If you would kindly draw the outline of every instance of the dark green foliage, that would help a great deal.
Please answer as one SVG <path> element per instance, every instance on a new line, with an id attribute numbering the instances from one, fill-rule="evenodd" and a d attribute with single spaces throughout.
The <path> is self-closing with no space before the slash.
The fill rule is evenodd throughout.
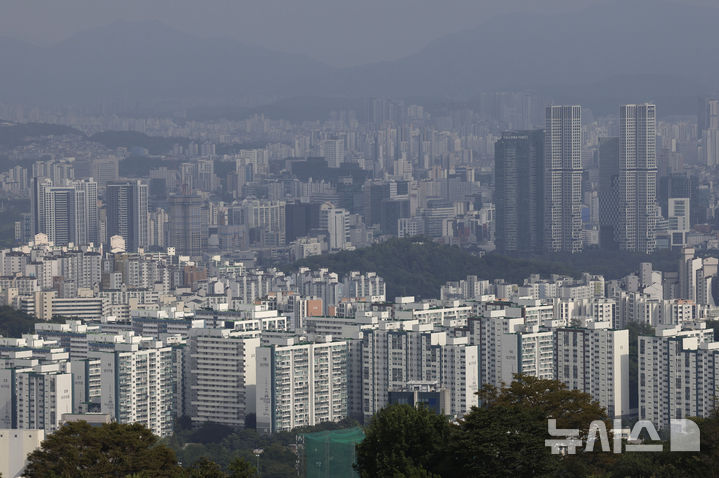
<path id="1" fill-rule="evenodd" d="M 135 474 L 142 476 L 165 477 L 181 477 L 185 473 L 177 464 L 174 452 L 167 447 L 158 443 L 158 438 L 141 424 L 123 425 L 115 423 L 94 427 L 84 422 L 72 422 L 66 424 L 44 440 L 40 448 L 29 455 L 25 475 L 29 478 L 43 478 L 51 476 L 73 478 L 88 478 L 104 476 L 123 476 Z"/>
<path id="2" fill-rule="evenodd" d="M 679 260 L 675 254 L 667 251 L 650 256 L 632 253 L 594 250 L 587 250 L 583 254 L 512 257 L 491 253 L 480 258 L 458 247 L 441 245 L 425 238 L 393 239 L 366 248 L 307 258 L 294 264 L 293 268 L 304 266 L 312 268 L 327 267 L 330 271 L 342 274 L 355 270 L 363 272 L 375 271 L 386 280 L 387 296 L 390 300 L 397 296 L 412 295 L 422 298 L 438 297 L 440 289 L 446 282 L 464 279 L 468 275 L 475 275 L 482 279 L 504 279 L 510 282 L 520 283 L 531 274 L 549 275 L 556 274 L 579 276 L 584 272 L 604 275 L 606 279 L 615 279 L 636 271 L 640 262 L 652 262 L 658 270 L 675 271 Z"/>
<path id="3" fill-rule="evenodd" d="M 7 337 L 19 337 L 24 333 L 29 333 L 34 332 L 34 324 L 39 321 L 33 316 L 32 316 L 8 306 L 0 306 L 0 335 Z"/>
<path id="4" fill-rule="evenodd" d="M 149 136 L 143 133 L 131 131 L 106 131 L 89 136 L 89 140 L 99 143 L 110 149 L 121 147 L 131 148 L 136 147 L 146 148 L 151 155 L 164 154 L 170 152 L 173 145 L 178 144 L 187 145 L 190 141 L 186 138 Z"/>
<path id="5" fill-rule="evenodd" d="M 21 124 L 9 123 L 7 124 L 0 124 L 0 146 L 8 148 L 13 148 L 28 143 L 34 138 L 49 136 L 73 135 L 82 136 L 86 136 L 82 132 L 73 128 L 68 126 L 40 123 L 27 123 Z"/>
<path id="6" fill-rule="evenodd" d="M 487 477 L 504 476 L 546 476 L 558 468 L 558 460 L 544 444 L 544 437 L 546 433 L 546 418 L 539 409 L 499 405 L 490 407 L 475 409 L 462 420 L 458 427 L 454 428 L 447 454 L 451 461 L 449 468 L 459 476 Z"/>
<path id="7" fill-rule="evenodd" d="M 482 404 L 485 408 L 502 407 L 509 409 L 516 407 L 520 409 L 530 409 L 540 412 L 546 431 L 546 419 L 551 418 L 557 419 L 557 428 L 568 428 L 587 429 L 592 420 L 607 420 L 606 411 L 587 393 L 570 389 L 562 381 L 542 379 L 533 376 L 517 374 L 511 384 L 502 388 L 498 388 L 491 385 L 485 385 L 478 393 Z"/>
<path id="8" fill-rule="evenodd" d="M 409 405 L 392 405 L 382 410 L 375 415 L 365 431 L 366 437 L 357 447 L 357 469 L 363 478 L 382 476 L 394 477 L 431 476 L 439 474 L 442 462 L 446 456 L 446 446 L 450 432 L 450 425 L 448 419 L 436 414 L 425 407 L 415 408 Z"/>
<path id="9" fill-rule="evenodd" d="M 202 443 L 206 444 L 211 443 L 218 443 L 233 433 L 233 428 L 225 425 L 211 422 L 207 422 L 192 432 L 188 438 L 188 441 L 195 443 Z"/>
<path id="10" fill-rule="evenodd" d="M 228 468 L 229 470 L 229 478 L 252 478 L 257 476 L 257 471 L 255 467 L 246 460 L 238 457 L 231 461 Z"/>
<path id="11" fill-rule="evenodd" d="M 227 478 L 227 474 L 222 469 L 219 465 L 205 457 L 203 457 L 187 469 L 187 478 Z"/>

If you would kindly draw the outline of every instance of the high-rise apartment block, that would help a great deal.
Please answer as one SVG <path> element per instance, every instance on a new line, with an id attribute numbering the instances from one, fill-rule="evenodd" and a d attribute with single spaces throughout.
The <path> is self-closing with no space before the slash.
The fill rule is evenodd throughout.
<path id="1" fill-rule="evenodd" d="M 214 422 L 233 427 L 244 427 L 246 413 L 254 411 L 255 401 L 255 354 L 260 341 L 257 333 L 246 333 L 238 330 L 197 328 L 189 331 L 185 377 L 187 405 L 190 417 L 194 423 Z"/>
<path id="2" fill-rule="evenodd" d="M 555 333 L 555 361 L 556 379 L 565 383 L 570 388 L 588 393 L 606 409 L 609 416 L 618 418 L 629 414 L 629 339 L 628 330 L 614 330 L 609 328 L 610 322 L 594 322 L 588 328 L 578 327 L 557 329 Z"/>
<path id="3" fill-rule="evenodd" d="M 173 376 L 175 372 L 173 365 L 174 361 L 173 349 L 159 341 L 149 340 L 135 335 L 131 331 L 119 335 L 103 334 L 96 335 L 88 353 L 88 359 L 99 359 L 101 370 L 101 412 L 106 413 L 120 423 L 142 423 L 160 437 L 168 436 L 173 432 L 174 420 L 175 390 Z"/>
<path id="4" fill-rule="evenodd" d="M 656 107 L 650 103 L 639 105 L 623 105 L 620 109 L 619 166 L 619 227 L 617 238 L 621 249 L 649 254 L 653 252 L 656 246 L 656 234 L 655 230 L 657 210 L 656 197 L 656 178 L 657 174 L 656 155 Z"/>
<path id="5" fill-rule="evenodd" d="M 544 147 L 545 160 L 544 165 L 545 196 L 544 239 L 544 250 L 555 252 L 577 253 L 583 250 L 583 235 L 581 215 L 582 199 L 582 113 L 581 106 L 549 106 L 546 110 L 546 121 Z"/>
<path id="6" fill-rule="evenodd" d="M 342 420 L 348 416 L 347 380 L 348 374 L 348 346 L 346 341 L 334 341 L 328 340 L 317 342 L 302 341 L 292 337 L 277 337 L 257 349 L 257 397 L 256 402 L 258 431 L 266 432 L 287 431 L 300 426 L 311 426 L 324 422 Z"/>
<path id="7" fill-rule="evenodd" d="M 660 328 L 654 336 L 638 336 L 638 380 L 639 420 L 649 420 L 658 428 L 668 428 L 671 419 L 708 416 L 716 406 L 716 395 L 719 384 L 719 343 L 708 341 L 706 335 L 682 332 L 680 327 Z"/>

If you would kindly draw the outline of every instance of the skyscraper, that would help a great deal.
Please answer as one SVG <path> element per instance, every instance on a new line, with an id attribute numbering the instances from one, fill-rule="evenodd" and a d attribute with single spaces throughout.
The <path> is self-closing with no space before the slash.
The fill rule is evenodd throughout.
<path id="1" fill-rule="evenodd" d="M 538 252 L 542 250 L 544 226 L 544 132 L 541 130 L 505 132 L 495 146 L 495 193 L 496 215 L 496 245 L 500 252 Z"/>
<path id="2" fill-rule="evenodd" d="M 92 177 L 87 179 L 77 180 L 72 183 L 75 189 L 84 193 L 85 207 L 85 217 L 87 241 L 97 245 L 99 244 L 99 228 L 98 219 L 97 196 L 97 183 Z"/>
<path id="3" fill-rule="evenodd" d="M 619 137 L 614 137 L 599 138 L 599 169 L 600 173 L 599 186 L 600 245 L 603 249 L 617 249 L 618 245 L 619 213 Z"/>
<path id="4" fill-rule="evenodd" d="M 719 99 L 713 98 L 702 98 L 699 100 L 698 123 L 698 129 L 697 134 L 699 139 L 700 149 L 699 147 L 700 158 L 706 165 L 711 167 L 719 164 Z"/>
<path id="5" fill-rule="evenodd" d="M 40 231 L 47 234 L 49 241 L 59 246 L 64 246 L 70 243 L 79 244 L 87 243 L 86 225 L 84 219 L 86 214 L 85 207 L 85 192 L 77 190 L 73 187 L 45 187 L 43 198 L 44 203 L 42 208 L 44 217 L 41 222 L 45 229 Z"/>
<path id="6" fill-rule="evenodd" d="M 170 196 L 170 215 L 168 245 L 176 248 L 177 253 L 194 256 L 201 255 L 207 244 L 208 222 L 207 214 L 203 212 L 203 202 L 200 197 L 188 195 Z"/>
<path id="7" fill-rule="evenodd" d="M 52 180 L 44 177 L 34 177 L 32 181 L 31 204 L 31 234 L 45 233 L 50 241 L 57 245 L 67 245 L 71 243 L 82 245 L 92 242 L 97 244 L 99 232 L 97 208 L 97 184 L 92 178 L 72 181 L 60 180 L 63 186 L 54 185 Z"/>
<path id="8" fill-rule="evenodd" d="M 545 195 L 544 214 L 544 249 L 554 252 L 580 253 L 583 247 L 583 236 L 581 216 L 582 199 L 581 195 L 582 169 L 581 149 L 582 145 L 581 118 L 581 106 L 549 106 L 546 110 L 546 122 L 544 152 L 545 158 L 544 171 Z"/>
<path id="9" fill-rule="evenodd" d="M 326 160 L 329 167 L 338 168 L 344 161 L 344 139 L 332 139 L 330 140 L 325 140 L 322 144 L 322 153 Z"/>
<path id="10" fill-rule="evenodd" d="M 619 186 L 619 221 L 618 242 L 621 249 L 649 254 L 654 251 L 656 244 L 655 230 L 656 216 L 656 107 L 650 103 L 640 105 L 624 105 L 620 107 L 620 132 L 619 165 L 620 169 Z"/>
<path id="11" fill-rule="evenodd" d="M 148 245 L 148 186 L 138 181 L 128 181 L 119 183 L 109 183 L 106 188 L 107 232 L 108 241 L 112 236 L 119 235 L 124 239 L 127 251 L 134 251 Z"/>

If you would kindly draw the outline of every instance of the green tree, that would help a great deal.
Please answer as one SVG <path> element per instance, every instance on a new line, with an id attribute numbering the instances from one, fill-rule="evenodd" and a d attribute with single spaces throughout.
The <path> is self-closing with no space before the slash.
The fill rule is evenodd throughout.
<path id="1" fill-rule="evenodd" d="M 204 456 L 187 469 L 187 478 L 227 478 L 227 475 L 218 464 L 205 457 Z"/>
<path id="2" fill-rule="evenodd" d="M 246 460 L 240 457 L 235 457 L 231 462 L 229 466 L 229 478 L 253 478 L 257 476 L 257 471 L 255 467 Z"/>
<path id="3" fill-rule="evenodd" d="M 547 476 L 555 472 L 559 465 L 559 459 L 544 443 L 547 430 L 546 419 L 540 409 L 517 406 L 494 405 L 489 407 L 475 408 L 459 422 L 458 426 L 453 428 L 447 454 L 449 462 L 444 467 L 444 476 L 500 477 L 522 477 Z"/>
<path id="4" fill-rule="evenodd" d="M 366 437 L 357 447 L 357 462 L 355 467 L 362 477 L 426 477 L 439 475 L 445 455 L 445 448 L 450 435 L 450 425 L 446 417 L 437 414 L 424 407 L 415 408 L 408 405 L 390 405 L 376 414 L 365 431 Z"/>
<path id="5" fill-rule="evenodd" d="M 508 386 L 500 388 L 490 385 L 485 385 L 478 393 L 484 407 L 503 407 L 507 409 L 533 409 L 542 417 L 544 430 L 547 430 L 547 419 L 552 418 L 557 419 L 557 428 L 575 428 L 586 432 L 591 422 L 595 420 L 607 420 L 606 411 L 589 394 L 576 390 L 571 390 L 562 382 L 555 380 L 549 380 L 521 374 L 516 374 L 512 383 Z"/>
<path id="6" fill-rule="evenodd" d="M 183 470 L 177 463 L 174 452 L 166 446 L 158 443 L 158 438 L 148 429 L 140 424 L 129 425 L 116 423 L 106 424 L 99 427 L 90 426 L 86 421 L 68 423 L 46 438 L 42 443 L 40 448 L 29 455 L 25 473 L 28 478 L 60 477 L 65 478 L 87 478 L 103 476 L 123 476 L 135 474 L 142 476 L 167 477 L 183 477 Z"/>

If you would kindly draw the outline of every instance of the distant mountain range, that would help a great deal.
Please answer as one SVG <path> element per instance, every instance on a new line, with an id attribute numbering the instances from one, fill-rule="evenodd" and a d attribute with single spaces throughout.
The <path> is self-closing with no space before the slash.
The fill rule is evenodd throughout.
<path id="1" fill-rule="evenodd" d="M 250 96 L 272 99 L 313 96 L 334 97 L 388 96 L 395 97 L 471 98 L 483 91 L 535 90 L 559 102 L 570 101 L 597 104 L 652 100 L 670 110 L 693 112 L 697 95 L 719 90 L 719 8 L 693 6 L 650 0 L 613 0 L 561 15 L 516 14 L 497 18 L 474 29 L 440 38 L 407 58 L 350 68 L 336 68 L 303 56 L 281 53 L 227 39 L 200 38 L 168 27 L 159 22 L 119 23 L 83 32 L 51 47 L 38 47 L 15 40 L 0 38 L 0 101 L 38 103 L 96 103 L 125 98 L 135 102 L 187 101 L 197 104 L 235 104 Z"/>

